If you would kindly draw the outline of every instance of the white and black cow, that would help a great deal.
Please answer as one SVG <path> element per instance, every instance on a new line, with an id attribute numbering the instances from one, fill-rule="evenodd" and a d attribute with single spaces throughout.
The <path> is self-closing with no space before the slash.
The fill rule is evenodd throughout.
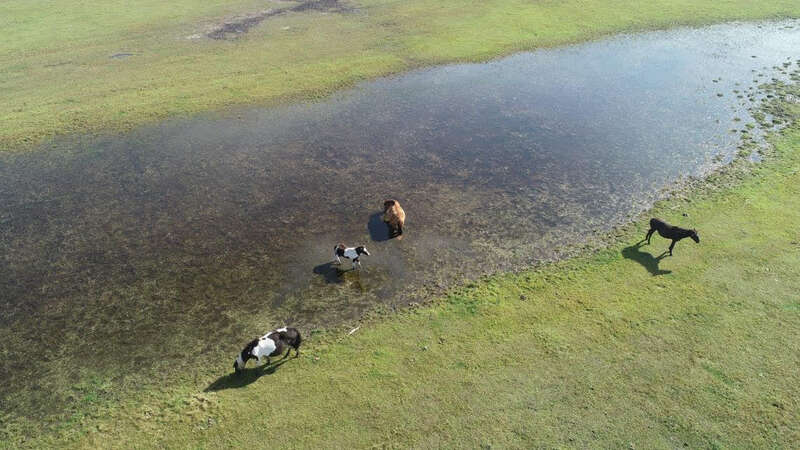
<path id="1" fill-rule="evenodd" d="M 359 259 L 362 255 L 370 256 L 370 254 L 364 246 L 352 247 L 351 248 L 345 247 L 345 245 L 341 243 L 334 247 L 334 257 L 337 263 L 341 265 L 341 261 L 340 256 L 351 260 L 353 268 L 355 268 L 357 264 L 360 269 L 361 263 Z"/>
<path id="2" fill-rule="evenodd" d="M 288 357 L 292 347 L 296 352 L 295 357 L 299 356 L 299 347 L 302 341 L 299 331 L 295 328 L 291 328 L 284 327 L 276 330 L 272 331 L 265 335 L 248 343 L 236 359 L 233 366 L 237 373 L 244 369 L 247 363 L 251 359 L 256 359 L 260 365 L 262 358 L 266 358 L 266 364 L 270 363 L 270 357 L 280 355 L 285 349 L 286 351 L 284 358 Z"/>

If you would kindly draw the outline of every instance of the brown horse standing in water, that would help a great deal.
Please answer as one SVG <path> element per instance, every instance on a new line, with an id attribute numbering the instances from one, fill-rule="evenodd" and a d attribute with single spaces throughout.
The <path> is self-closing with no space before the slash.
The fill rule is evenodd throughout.
<path id="1" fill-rule="evenodd" d="M 383 221 L 389 226 L 390 232 L 390 237 L 398 236 L 402 234 L 406 215 L 403 209 L 397 200 L 391 199 L 384 201 L 384 212 Z"/>

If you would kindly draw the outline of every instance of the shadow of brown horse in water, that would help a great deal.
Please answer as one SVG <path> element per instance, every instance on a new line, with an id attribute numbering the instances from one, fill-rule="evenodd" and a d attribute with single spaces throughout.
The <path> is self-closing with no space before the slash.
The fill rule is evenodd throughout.
<path id="1" fill-rule="evenodd" d="M 633 260 L 637 262 L 647 269 L 653 276 L 669 274 L 671 270 L 661 270 L 659 267 L 660 260 L 669 255 L 666 251 L 656 257 L 649 253 L 640 251 L 640 249 L 645 242 L 644 240 L 632 246 L 624 248 L 621 253 L 624 258 Z"/>
<path id="2" fill-rule="evenodd" d="M 387 241 L 392 238 L 389 227 L 383 220 L 383 212 L 378 212 L 371 215 L 367 226 L 371 239 L 376 242 L 380 242 Z"/>

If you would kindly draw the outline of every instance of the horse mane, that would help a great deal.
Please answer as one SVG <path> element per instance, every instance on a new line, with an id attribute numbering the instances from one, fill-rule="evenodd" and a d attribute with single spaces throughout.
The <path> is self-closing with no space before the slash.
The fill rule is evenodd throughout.
<path id="1" fill-rule="evenodd" d="M 259 338 L 256 338 L 247 344 L 243 350 L 242 349 L 241 355 L 242 361 L 246 361 L 251 358 L 255 358 L 252 354 L 252 350 L 257 346 L 259 342 Z"/>

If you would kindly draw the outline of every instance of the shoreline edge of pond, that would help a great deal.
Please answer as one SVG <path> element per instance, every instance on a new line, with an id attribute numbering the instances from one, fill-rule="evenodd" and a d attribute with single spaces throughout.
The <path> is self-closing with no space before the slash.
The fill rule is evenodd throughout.
<path id="1" fill-rule="evenodd" d="M 8 68 L 8 96 L 0 113 L 0 153 L 29 152 L 57 137 L 126 131 L 164 119 L 259 105 L 265 107 L 323 98 L 361 82 L 432 66 L 454 63 L 484 62 L 521 52 L 595 40 L 621 33 L 643 32 L 686 26 L 692 27 L 734 21 L 800 19 L 800 6 L 790 1 L 752 2 L 736 0 L 732 3 L 659 1 L 645 5 L 638 2 L 568 2 L 557 5 L 546 4 L 481 2 L 467 8 L 452 0 L 431 7 L 419 1 L 364 6 L 369 14 L 321 15 L 317 12 L 280 16 L 260 34 L 251 30 L 246 39 L 229 42 L 200 43 L 184 39 L 165 39 L 161 36 L 197 28 L 166 13 L 166 6 L 141 12 L 144 16 L 130 15 L 135 30 L 115 29 L 115 23 L 95 23 L 96 30 L 80 30 L 71 46 L 61 38 L 44 41 L 22 51 L 9 39 L 8 54 L 18 58 Z M 248 51 L 262 51 L 264 34 L 271 44 L 268 61 L 245 56 Z M 111 38 L 99 43 L 92 40 L 93 34 L 113 31 L 127 37 L 121 42 Z M 192 19 L 202 24 L 218 13 L 213 8 Z M 137 55 L 131 58 L 108 59 L 124 47 Z M 71 80 L 72 89 L 58 89 L 66 76 Z M 295 61 L 299 46 L 306 55 L 302 62 Z M 331 35 L 330 39 L 320 39 L 308 30 Z M 181 65 L 174 64 L 175 52 L 183 55 Z M 391 36 L 392 42 L 388 49 L 380 42 Z M 69 22 L 71 11 L 63 11 L 64 21 Z M 514 26 L 502 26 L 512 16 Z M 322 20 L 330 29 L 314 26 Z M 53 26 L 48 33 L 58 33 L 61 29 Z"/>

